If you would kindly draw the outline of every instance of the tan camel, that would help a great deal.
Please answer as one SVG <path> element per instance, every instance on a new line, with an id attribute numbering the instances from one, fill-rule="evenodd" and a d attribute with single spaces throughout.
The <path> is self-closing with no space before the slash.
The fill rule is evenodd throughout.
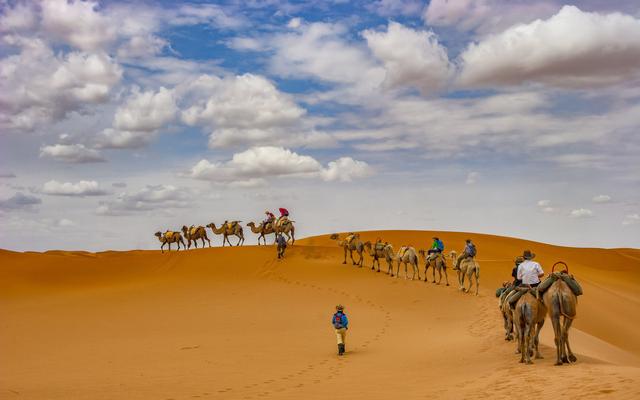
<path id="1" fill-rule="evenodd" d="M 171 243 L 177 243 L 179 252 L 180 246 L 180 242 L 184 248 L 186 248 L 185 244 L 181 235 L 180 232 L 166 231 L 165 233 L 157 232 L 156 231 L 155 235 L 159 240 L 162 243 L 161 248 L 161 252 L 164 253 L 163 247 L 167 244 L 170 252 L 171 248 Z"/>
<path id="2" fill-rule="evenodd" d="M 419 250 L 419 254 L 422 256 L 425 261 L 425 277 L 424 281 L 428 282 L 427 273 L 430 266 L 433 270 L 433 283 L 440 285 L 443 273 L 444 272 L 446 282 L 446 286 L 449 286 L 447 270 L 446 269 L 446 259 L 444 255 L 440 253 L 433 255 L 429 255 L 427 251 L 423 250 Z M 439 278 L 437 282 L 435 280 L 436 269 L 438 272 Z"/>
<path id="3" fill-rule="evenodd" d="M 364 256 L 363 257 L 364 245 L 360 238 L 360 233 L 349 233 L 344 240 L 340 240 L 338 234 L 332 234 L 330 238 L 337 241 L 338 246 L 342 247 L 344 251 L 344 257 L 343 264 L 346 264 L 347 254 L 348 253 L 351 259 L 353 265 L 363 266 L 363 262 Z M 355 261 L 353 257 L 353 253 L 354 251 L 358 253 L 359 259 L 357 263 Z"/>
<path id="4" fill-rule="evenodd" d="M 397 256 L 397 272 L 396 277 L 399 277 L 400 264 L 403 263 L 405 268 L 405 279 L 408 279 L 408 263 L 413 267 L 413 274 L 411 280 L 414 280 L 417 273 L 418 279 L 420 281 L 420 273 L 418 265 L 418 256 L 414 248 L 410 246 L 402 246 L 399 250 Z"/>
<path id="5" fill-rule="evenodd" d="M 549 314 L 554 330 L 557 359 L 555 365 L 561 365 L 564 363 L 576 362 L 577 358 L 572 352 L 569 344 L 568 333 L 573 321 L 576 316 L 577 302 L 577 298 L 566 283 L 561 279 L 557 279 L 543 295 L 544 303 L 548 306 Z"/>
<path id="6" fill-rule="evenodd" d="M 500 294 L 498 305 L 502 315 L 505 332 L 505 340 L 509 341 L 513 340 L 513 311 L 508 301 L 506 301 L 507 295 L 511 293 L 511 289 L 513 288 L 513 284 L 510 282 L 503 282 L 503 288 L 506 288 L 501 295 Z"/>
<path id="7" fill-rule="evenodd" d="M 377 272 L 380 272 L 380 259 L 385 259 L 388 265 L 388 269 L 387 273 L 392 275 L 393 269 L 394 252 L 393 248 L 391 244 L 379 242 L 374 245 L 369 241 L 368 241 L 363 244 L 368 253 L 373 259 L 373 261 L 371 269 L 374 270 L 377 262 Z"/>
<path id="8" fill-rule="evenodd" d="M 191 243 L 194 243 L 195 248 L 197 248 L 197 240 L 202 240 L 202 246 L 204 249 L 205 240 L 207 241 L 210 248 L 211 246 L 210 240 L 208 239 L 205 227 L 201 226 L 196 227 L 192 225 L 191 227 L 187 228 L 187 226 L 183 226 L 182 229 L 183 234 L 186 239 L 188 244 L 187 249 L 190 249 Z"/>
<path id="9" fill-rule="evenodd" d="M 467 258 L 462 260 L 460 264 L 460 269 L 457 271 L 460 288 L 461 291 L 469 293 L 471 289 L 473 283 L 472 278 L 475 278 L 476 287 L 476 291 L 475 295 L 478 296 L 479 284 L 480 265 L 472 258 Z M 467 277 L 469 281 L 469 288 L 465 289 L 464 284 L 465 277 Z"/>
<path id="10" fill-rule="evenodd" d="M 454 266 L 456 265 L 458 256 L 456 251 L 455 250 L 451 250 L 449 254 L 449 258 L 451 261 L 451 265 Z"/>
<path id="11" fill-rule="evenodd" d="M 518 348 L 516 352 L 521 354 L 520 363 L 532 364 L 531 356 L 535 351 L 535 358 L 539 359 L 543 358 L 540 354 L 538 346 L 539 344 L 539 334 L 544 324 L 546 308 L 529 290 L 516 301 L 513 313 L 514 326 L 518 342 Z"/>
<path id="12" fill-rule="evenodd" d="M 238 243 L 235 245 L 238 246 L 244 243 L 243 229 L 239 222 L 241 221 L 230 221 L 232 222 L 225 221 L 220 228 L 216 227 L 215 223 L 211 223 L 207 225 L 213 232 L 214 234 L 218 235 L 223 234 L 223 248 L 226 242 L 231 246 L 233 246 L 229 240 L 228 236 L 235 236 L 239 238 Z"/>
<path id="13" fill-rule="evenodd" d="M 287 238 L 287 242 L 291 241 L 291 245 L 293 245 L 295 241 L 295 227 L 293 223 L 294 221 L 289 220 L 287 217 L 281 217 L 275 222 L 275 226 L 274 230 L 276 234 L 284 234 Z"/>
<path id="14" fill-rule="evenodd" d="M 273 223 L 267 223 L 265 226 L 261 223 L 256 226 L 255 222 L 251 222 L 246 225 L 250 228 L 252 233 L 259 234 L 258 239 L 258 245 L 260 245 L 261 238 L 266 246 L 266 235 L 272 234 L 276 233 L 273 228 Z"/>

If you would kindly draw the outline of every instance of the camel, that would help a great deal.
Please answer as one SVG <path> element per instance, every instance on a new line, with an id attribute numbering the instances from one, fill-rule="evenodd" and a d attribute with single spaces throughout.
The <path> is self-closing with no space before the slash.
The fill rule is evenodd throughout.
<path id="1" fill-rule="evenodd" d="M 449 254 L 449 258 L 451 261 L 451 265 L 453 266 L 457 265 L 456 264 L 458 256 L 456 251 L 455 250 L 451 250 Z"/>
<path id="2" fill-rule="evenodd" d="M 273 223 L 268 223 L 264 226 L 261 222 L 258 226 L 253 222 L 246 224 L 251 230 L 255 234 L 259 234 L 258 239 L 258 245 L 260 245 L 261 238 L 266 246 L 266 235 L 273 234 L 275 233 L 273 226 Z"/>
<path id="3" fill-rule="evenodd" d="M 420 273 L 418 265 L 418 257 L 416 252 L 414 248 L 410 246 L 402 246 L 398 252 L 397 257 L 397 270 L 396 279 L 399 275 L 400 264 L 403 263 L 405 267 L 405 279 L 408 279 L 408 275 L 407 264 L 412 265 L 413 269 L 413 274 L 411 280 L 415 280 L 414 279 L 417 273 L 418 277 L 418 280 L 420 280 Z"/>
<path id="4" fill-rule="evenodd" d="M 235 236 L 239 238 L 238 242 L 236 245 L 236 247 L 244 243 L 243 227 L 238 223 L 241 221 L 235 221 L 229 222 L 225 221 L 220 228 L 216 227 L 215 223 L 211 223 L 207 225 L 213 232 L 213 233 L 218 235 L 223 234 L 223 248 L 226 242 L 231 246 L 233 246 L 229 240 L 228 236 Z"/>
<path id="5" fill-rule="evenodd" d="M 459 270 L 457 270 L 459 284 L 460 286 L 460 290 L 464 292 L 469 293 L 473 284 L 472 277 L 475 277 L 476 289 L 475 295 L 478 296 L 479 284 L 480 265 L 472 258 L 467 258 L 461 261 Z M 465 289 L 464 284 L 465 276 L 469 279 L 469 288 Z"/>
<path id="6" fill-rule="evenodd" d="M 432 259 L 428 253 L 424 250 L 420 250 L 419 253 L 425 260 L 425 277 L 424 281 L 428 282 L 427 273 L 430 266 L 433 270 L 433 279 L 432 283 L 440 284 L 441 282 L 443 270 L 446 282 L 446 286 L 449 286 L 447 270 L 446 269 L 446 257 L 442 254 L 438 254 Z M 437 283 L 435 280 L 436 269 L 438 272 L 439 278 Z"/>
<path id="7" fill-rule="evenodd" d="M 291 245 L 293 245 L 295 241 L 295 228 L 293 222 L 287 218 L 280 217 L 275 223 L 274 222 L 275 226 L 274 230 L 276 234 L 283 234 L 287 236 L 287 242 L 291 241 Z"/>
<path id="8" fill-rule="evenodd" d="M 331 235 L 331 239 L 336 240 L 339 246 L 343 248 L 344 252 L 344 260 L 342 264 L 346 264 L 347 253 L 349 253 L 352 263 L 352 265 L 357 265 L 362 268 L 363 264 L 364 255 L 363 257 L 364 245 L 360 238 L 359 233 L 349 233 L 344 240 L 339 240 L 339 236 L 336 234 Z M 359 256 L 359 261 L 356 263 L 353 257 L 353 253 L 355 250 Z"/>
<path id="9" fill-rule="evenodd" d="M 392 245 L 387 243 L 378 243 L 372 246 L 372 242 L 368 241 L 363 244 L 368 253 L 373 259 L 373 261 L 371 269 L 374 270 L 377 262 L 378 267 L 377 272 L 380 272 L 380 259 L 385 259 L 388 265 L 388 269 L 387 273 L 392 275 L 393 268 L 394 252 Z M 382 246 L 378 245 L 382 244 Z"/>
<path id="10" fill-rule="evenodd" d="M 525 292 L 516 303 L 513 313 L 513 318 L 516 335 L 518 339 L 518 351 L 521 355 L 520 363 L 532 364 L 531 356 L 535 351 L 535 358 L 538 359 L 544 358 L 539 354 L 539 333 L 543 326 L 546 312 L 546 307 L 529 291 Z"/>
<path id="11" fill-rule="evenodd" d="M 549 316 L 553 325 L 555 337 L 556 352 L 557 358 L 555 365 L 561 365 L 564 363 L 577 362 L 576 356 L 572 353 L 568 338 L 568 333 L 573 321 L 576 316 L 577 298 L 566 283 L 561 279 L 557 279 L 543 295 L 544 303 L 549 307 Z"/>
<path id="12" fill-rule="evenodd" d="M 165 233 L 157 232 L 156 231 L 155 235 L 159 240 L 162 243 L 161 248 L 161 252 L 164 253 L 163 246 L 168 243 L 169 251 L 171 250 L 171 243 L 177 243 L 179 252 L 180 247 L 180 243 L 182 243 L 183 248 L 186 248 L 185 244 L 181 235 L 180 232 L 166 231 Z"/>
<path id="13" fill-rule="evenodd" d="M 202 246 L 204 249 L 205 240 L 207 241 L 210 248 L 211 246 L 210 240 L 208 239 L 205 227 L 201 226 L 196 227 L 192 225 L 192 226 L 188 228 L 185 226 L 182 227 L 182 231 L 184 236 L 187 240 L 188 245 L 186 249 L 190 249 L 191 243 L 194 243 L 195 248 L 197 248 L 197 240 L 202 240 Z"/>
<path id="14" fill-rule="evenodd" d="M 505 332 L 505 340 L 509 341 L 513 340 L 513 332 L 514 328 L 513 323 L 513 311 L 508 301 L 506 301 L 507 295 L 511 293 L 512 286 L 512 282 L 504 282 L 503 287 L 507 290 L 504 290 L 499 299 L 498 305 L 502 315 L 503 319 L 504 326 Z"/>

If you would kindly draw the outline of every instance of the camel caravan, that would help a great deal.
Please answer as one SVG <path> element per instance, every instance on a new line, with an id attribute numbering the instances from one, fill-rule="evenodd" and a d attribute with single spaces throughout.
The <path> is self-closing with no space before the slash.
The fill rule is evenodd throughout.
<path id="1" fill-rule="evenodd" d="M 516 354 L 520 354 L 520 363 L 532 364 L 531 356 L 537 359 L 542 359 L 539 349 L 539 335 L 548 314 L 553 326 L 556 351 L 556 365 L 570 364 L 578 360 L 571 350 L 568 333 L 573 321 L 576 317 L 577 297 L 583 294 L 582 288 L 574 277 L 569 274 L 569 269 L 566 263 L 560 261 L 554 264 L 551 273 L 542 281 L 544 274 L 539 264 L 531 260 L 536 256 L 527 249 L 522 257 L 516 258 L 512 274 L 514 281 L 504 282 L 501 288 L 496 291 L 496 295 L 499 299 L 498 305 L 503 318 L 506 341 L 517 340 Z M 555 269 L 559 265 L 564 267 L 557 273 Z"/>
<path id="2" fill-rule="evenodd" d="M 181 244 L 183 249 L 190 249 L 192 244 L 197 248 L 200 240 L 203 249 L 205 246 L 205 241 L 211 248 L 211 241 L 207 235 L 207 228 L 209 228 L 214 235 L 221 235 L 223 248 L 227 243 L 230 246 L 234 246 L 231 242 L 230 237 L 235 237 L 237 240 L 235 246 L 242 246 L 245 240 L 243 227 L 240 220 L 235 220 L 231 221 L 226 221 L 218 226 L 213 222 L 203 226 L 190 225 L 190 227 L 184 226 L 178 231 L 167 230 L 164 232 L 156 232 L 155 235 L 161 243 L 161 252 L 164 253 L 164 248 L 166 244 L 170 252 L 171 244 L 175 243 L 179 252 Z M 251 221 L 247 225 L 251 230 L 251 232 L 258 235 L 258 246 L 262 241 L 266 246 L 266 237 L 273 234 L 274 238 L 273 244 L 275 244 L 278 235 L 286 236 L 286 242 L 293 245 L 295 241 L 295 230 L 294 221 L 289 219 L 289 213 L 285 208 L 280 208 L 280 217 L 276 219 L 275 215 L 268 211 L 266 212 L 267 218 L 263 221 L 257 224 Z"/>
<path id="3" fill-rule="evenodd" d="M 457 251 L 452 251 L 447 255 L 443 254 L 444 246 L 439 238 L 435 238 L 431 249 L 427 250 L 422 249 L 418 250 L 411 246 L 404 245 L 396 252 L 391 244 L 378 238 L 375 243 L 368 241 L 364 242 L 360 239 L 360 234 L 351 232 L 341 239 L 337 233 L 330 236 L 343 250 L 343 264 L 347 264 L 347 257 L 351 260 L 353 266 L 364 267 L 364 260 L 367 255 L 372 259 L 371 269 L 380 272 L 380 263 L 382 259 L 387 265 L 386 273 L 391 277 L 400 277 L 401 266 L 404 266 L 404 279 L 422 280 L 419 255 L 424 266 L 424 283 L 429 281 L 428 274 L 430 267 L 432 271 L 432 283 L 440 285 L 444 276 L 445 285 L 449 286 L 447 267 L 449 261 L 457 272 L 460 290 L 469 294 L 475 281 L 475 294 L 478 295 L 480 266 L 475 259 L 475 246 L 468 239 L 465 249 L 459 258 Z M 469 286 L 465 288 L 465 279 L 469 281 Z M 394 275 L 394 262 L 397 267 Z M 436 272 L 439 276 L 436 282 Z"/>

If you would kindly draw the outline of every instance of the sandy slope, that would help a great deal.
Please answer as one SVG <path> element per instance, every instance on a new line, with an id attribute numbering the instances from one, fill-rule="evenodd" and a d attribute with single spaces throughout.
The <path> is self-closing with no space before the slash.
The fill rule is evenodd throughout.
<path id="1" fill-rule="evenodd" d="M 515 387 L 536 395 L 554 396 L 564 393 L 571 398 L 640 398 L 640 251 L 565 248 L 500 237 L 474 234 L 482 270 L 480 297 L 462 294 L 455 288 L 397 279 L 341 263 L 342 252 L 327 236 L 300 240 L 283 262 L 274 261 L 274 247 L 217 248 L 167 254 L 151 251 L 90 253 L 78 252 L 19 253 L 0 251 L 0 399 L 64 399 L 321 398 L 507 398 Z M 530 367 L 518 363 L 513 344 L 504 342 L 493 289 L 510 274 L 512 256 L 525 248 L 531 248 L 545 267 L 562 258 L 585 287 L 571 339 L 580 362 L 572 366 L 554 367 L 551 327 L 548 323 L 543 334 L 545 359 Z M 338 359 L 329 320 L 334 304 L 345 303 L 351 322 L 346 357 Z M 362 234 L 365 239 L 381 236 L 397 246 L 407 243 L 424 248 L 432 232 L 370 232 Z M 467 234 L 441 233 L 446 245 L 461 244 Z"/>

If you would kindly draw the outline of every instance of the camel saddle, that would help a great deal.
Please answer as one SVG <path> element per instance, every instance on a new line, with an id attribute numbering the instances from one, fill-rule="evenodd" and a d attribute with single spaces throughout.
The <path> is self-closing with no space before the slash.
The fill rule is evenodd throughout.
<path id="1" fill-rule="evenodd" d="M 276 223 L 276 227 L 280 228 L 284 226 L 290 222 L 288 218 L 289 217 L 283 216 L 279 218 Z"/>
<path id="2" fill-rule="evenodd" d="M 239 221 L 231 221 L 226 223 L 226 226 L 228 230 L 233 230 L 235 228 Z"/>
<path id="3" fill-rule="evenodd" d="M 410 248 L 408 247 L 404 246 L 406 247 L 401 247 L 399 251 L 399 258 L 402 258 L 408 250 Z"/>
<path id="4" fill-rule="evenodd" d="M 164 234 L 165 239 L 168 240 L 172 240 L 176 232 L 170 231 L 166 231 Z"/>
<path id="5" fill-rule="evenodd" d="M 439 258 L 445 265 L 446 263 L 446 259 L 442 253 L 435 253 L 435 257 L 434 254 L 429 255 L 428 260 L 431 261 L 437 261 Z"/>
<path id="6" fill-rule="evenodd" d="M 517 302 L 524 294 L 528 292 L 532 294 L 533 296 L 537 298 L 537 292 L 536 288 L 532 288 L 525 286 L 519 286 L 512 289 L 510 293 L 506 295 L 505 299 L 510 305 L 513 308 Z"/>
<path id="7" fill-rule="evenodd" d="M 199 227 L 191 226 L 189 229 L 189 235 L 192 237 L 196 235 L 199 229 Z"/>
<path id="8" fill-rule="evenodd" d="M 386 246 L 385 244 L 381 242 L 377 242 L 375 245 L 375 250 L 380 251 L 384 250 L 385 246 Z"/>
<path id="9" fill-rule="evenodd" d="M 583 294 L 581 286 L 573 276 L 563 272 L 554 272 L 547 277 L 538 287 L 538 293 L 541 295 L 553 285 L 558 279 L 562 279 L 572 291 L 574 295 L 579 296 Z"/>

